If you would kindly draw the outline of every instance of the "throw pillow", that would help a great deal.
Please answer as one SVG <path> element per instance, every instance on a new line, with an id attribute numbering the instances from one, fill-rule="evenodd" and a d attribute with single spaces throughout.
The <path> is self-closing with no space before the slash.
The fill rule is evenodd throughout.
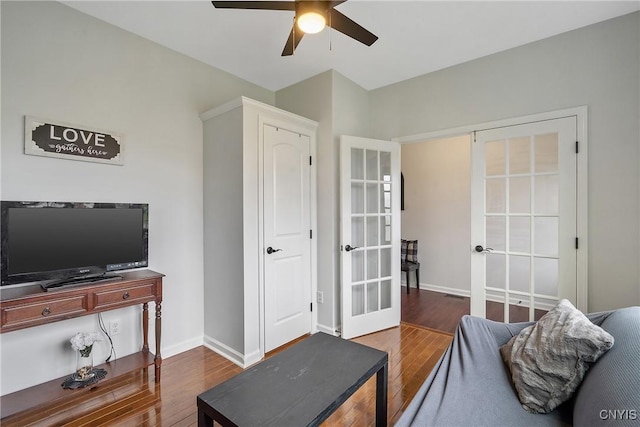
<path id="1" fill-rule="evenodd" d="M 501 354 L 511 373 L 511 377 L 519 399 L 524 409 L 532 413 L 548 413 L 570 398 L 580 384 L 589 366 L 612 347 L 614 340 L 611 335 L 590 321 L 567 300 L 563 299 L 536 323 L 524 329 L 500 348 Z"/>
<path id="2" fill-rule="evenodd" d="M 406 261 L 416 263 L 418 262 L 417 251 L 418 253 L 418 241 L 416 240 L 407 240 L 406 259 Z"/>
<path id="3" fill-rule="evenodd" d="M 401 263 L 405 263 L 407 260 L 407 249 L 408 241 L 404 239 L 401 239 Z"/>

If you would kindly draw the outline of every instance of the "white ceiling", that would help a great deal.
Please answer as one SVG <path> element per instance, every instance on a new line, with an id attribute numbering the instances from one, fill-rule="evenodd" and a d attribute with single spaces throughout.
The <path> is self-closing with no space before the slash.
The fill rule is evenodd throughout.
<path id="1" fill-rule="evenodd" d="M 306 35 L 292 57 L 280 57 L 293 21 L 293 12 L 280 11 L 215 9 L 209 1 L 147 1 L 63 1 L 69 6 L 266 88 L 275 91 L 330 69 L 334 69 L 367 90 L 373 89 L 585 26 L 639 10 L 640 0 L 626 1 L 383 1 L 350 0 L 336 8 L 378 36 L 380 40 L 368 47 L 328 28 L 316 35 Z"/>

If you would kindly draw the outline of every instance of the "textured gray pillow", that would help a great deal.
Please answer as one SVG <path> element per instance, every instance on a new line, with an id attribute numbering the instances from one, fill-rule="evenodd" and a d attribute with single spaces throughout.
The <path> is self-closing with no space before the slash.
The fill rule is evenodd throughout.
<path id="1" fill-rule="evenodd" d="M 590 364 L 594 362 L 603 354 L 612 347 L 614 340 L 611 335 L 590 321 L 567 300 L 560 300 L 557 306 L 544 315 L 538 322 L 524 329 L 500 348 L 502 357 L 509 368 L 518 397 L 524 409 L 533 413 L 548 413 L 570 398 L 581 382 Z"/>

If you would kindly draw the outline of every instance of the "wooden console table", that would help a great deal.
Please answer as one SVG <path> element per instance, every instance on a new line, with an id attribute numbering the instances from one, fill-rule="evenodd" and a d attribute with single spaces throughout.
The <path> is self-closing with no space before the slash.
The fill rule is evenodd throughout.
<path id="1" fill-rule="evenodd" d="M 162 359 L 160 353 L 161 329 L 162 274 L 149 270 L 120 273 L 121 279 L 109 279 L 101 282 L 43 291 L 39 285 L 33 285 L 2 290 L 0 297 L 0 333 L 6 333 L 62 320 L 89 315 L 135 305 L 142 304 L 143 345 L 141 351 L 98 366 L 107 371 L 107 377 L 96 384 L 85 388 L 71 390 L 62 388 L 61 384 L 67 376 L 0 397 L 0 418 L 4 419 L 25 410 L 49 404 L 90 390 L 126 373 L 154 365 L 155 369 L 155 383 L 160 382 Z M 155 302 L 155 355 L 149 351 L 148 335 L 148 302 Z"/>

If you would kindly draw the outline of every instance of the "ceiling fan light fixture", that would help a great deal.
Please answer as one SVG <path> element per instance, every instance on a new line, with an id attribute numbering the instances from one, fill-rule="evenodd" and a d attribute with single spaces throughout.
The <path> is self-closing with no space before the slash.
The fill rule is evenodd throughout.
<path id="1" fill-rule="evenodd" d="M 324 29 L 326 25 L 326 18 L 320 13 L 313 11 L 309 11 L 311 12 L 306 12 L 297 17 L 296 22 L 299 29 L 305 33 L 309 34 L 313 34 L 318 33 Z"/>

